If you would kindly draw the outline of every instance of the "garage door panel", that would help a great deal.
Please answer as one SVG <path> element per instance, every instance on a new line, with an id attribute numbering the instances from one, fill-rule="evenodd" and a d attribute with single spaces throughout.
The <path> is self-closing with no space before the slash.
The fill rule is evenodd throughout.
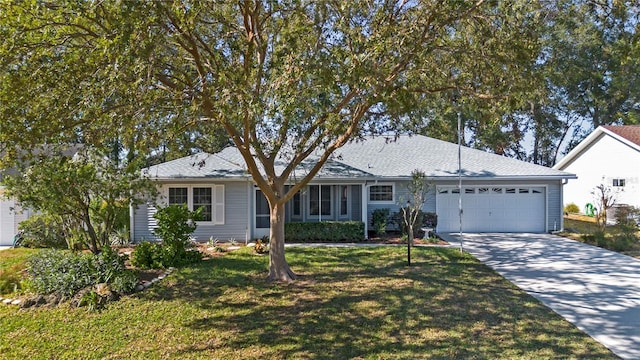
<path id="1" fill-rule="evenodd" d="M 543 232 L 545 228 L 545 205 L 546 201 L 544 188 L 540 187 L 505 186 L 499 187 L 463 187 L 462 196 L 463 215 L 462 220 L 463 231 L 470 232 Z M 436 201 L 436 208 L 438 215 L 438 232 L 454 232 L 459 230 L 458 201 L 459 194 L 448 191 L 444 187 L 437 190 Z"/>

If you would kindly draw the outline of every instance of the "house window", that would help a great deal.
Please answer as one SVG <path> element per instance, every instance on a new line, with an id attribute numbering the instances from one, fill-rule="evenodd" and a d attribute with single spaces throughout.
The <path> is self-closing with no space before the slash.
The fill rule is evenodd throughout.
<path id="1" fill-rule="evenodd" d="M 168 201 L 169 205 L 188 205 L 188 188 L 184 187 L 182 188 L 169 188 L 169 194 Z"/>
<path id="2" fill-rule="evenodd" d="M 225 209 L 224 202 L 225 192 L 224 185 L 214 185 L 207 187 L 176 186 L 168 188 L 168 205 L 185 205 L 192 211 L 202 207 L 200 222 L 207 222 L 215 224 L 224 224 L 224 215 Z"/>
<path id="3" fill-rule="evenodd" d="M 193 207 L 194 211 L 201 208 L 200 221 L 205 221 L 209 222 L 212 221 L 212 188 L 193 188 Z"/>
<path id="4" fill-rule="evenodd" d="M 320 215 L 325 216 L 331 216 L 331 186 L 327 185 L 317 186 L 319 185 L 310 185 L 309 188 L 309 214 L 312 216 L 316 216 Z"/>
<path id="5" fill-rule="evenodd" d="M 301 212 L 301 196 L 299 192 L 293 196 L 292 201 L 292 215 L 296 217 L 300 217 L 302 215 Z"/>
<path id="6" fill-rule="evenodd" d="M 369 187 L 369 200 L 372 202 L 393 202 L 393 185 L 374 185 Z"/>
<path id="7" fill-rule="evenodd" d="M 340 216 L 344 216 L 348 215 L 348 187 L 343 185 L 344 186 L 340 186 Z"/>
<path id="8" fill-rule="evenodd" d="M 625 179 L 613 179 L 613 186 L 616 187 L 624 187 L 625 185 Z"/>

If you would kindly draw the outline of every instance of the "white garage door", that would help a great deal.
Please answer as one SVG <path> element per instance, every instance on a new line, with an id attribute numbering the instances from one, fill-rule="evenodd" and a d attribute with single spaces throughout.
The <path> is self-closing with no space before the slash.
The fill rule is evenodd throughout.
<path id="1" fill-rule="evenodd" d="M 461 195 L 463 212 L 462 221 L 462 232 L 545 232 L 546 200 L 545 187 L 515 186 L 463 186 Z M 460 230 L 459 209 L 459 190 L 455 187 L 438 187 L 436 191 L 436 206 L 438 218 L 437 232 L 456 232 Z"/>

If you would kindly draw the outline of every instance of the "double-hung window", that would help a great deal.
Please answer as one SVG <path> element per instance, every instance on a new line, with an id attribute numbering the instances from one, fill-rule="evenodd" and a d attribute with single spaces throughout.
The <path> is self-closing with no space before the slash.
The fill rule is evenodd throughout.
<path id="1" fill-rule="evenodd" d="M 617 179 L 613 179 L 613 184 L 612 182 L 613 187 L 624 187 L 625 185 L 625 179 L 623 179 L 615 178 Z"/>
<path id="2" fill-rule="evenodd" d="M 190 210 L 194 211 L 201 208 L 200 218 L 199 222 L 218 224 L 224 224 L 224 185 L 214 185 L 210 186 L 177 186 L 168 188 L 168 205 L 186 205 Z"/>
<path id="3" fill-rule="evenodd" d="M 331 208 L 332 208 L 331 200 L 332 198 L 332 187 L 328 185 L 309 185 L 309 214 L 312 216 L 331 216 L 332 214 Z"/>
<path id="4" fill-rule="evenodd" d="M 394 201 L 393 189 L 393 185 L 373 185 L 369 187 L 369 202 L 384 202 L 388 203 Z"/>

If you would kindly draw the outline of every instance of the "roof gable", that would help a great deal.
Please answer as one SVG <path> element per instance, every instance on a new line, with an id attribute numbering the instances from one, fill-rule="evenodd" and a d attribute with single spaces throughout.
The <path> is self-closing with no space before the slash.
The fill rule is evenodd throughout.
<path id="1" fill-rule="evenodd" d="M 604 136 L 608 136 L 622 143 L 639 152 L 640 152 L 640 125 L 627 125 L 623 126 L 600 126 L 597 128 L 556 164 L 552 167 L 555 169 L 561 170 L 565 169 L 575 160 L 579 157 Z"/>

